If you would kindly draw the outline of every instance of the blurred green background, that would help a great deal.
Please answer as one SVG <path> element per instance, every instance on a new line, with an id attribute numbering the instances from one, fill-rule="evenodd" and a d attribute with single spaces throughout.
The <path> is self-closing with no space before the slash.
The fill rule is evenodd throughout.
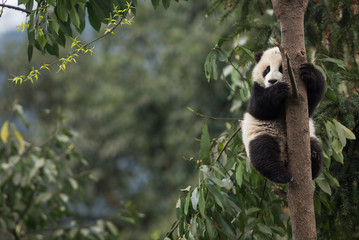
<path id="1" fill-rule="evenodd" d="M 198 138 L 206 119 L 200 118 L 186 108 L 189 107 L 201 113 L 212 116 L 222 117 L 228 114 L 231 103 L 227 98 L 229 91 L 222 82 L 208 82 L 204 74 L 203 65 L 206 57 L 220 35 L 225 33 L 226 27 L 216 28 L 217 18 L 205 19 L 206 2 L 181 2 L 166 10 L 159 7 L 156 11 L 150 3 L 139 4 L 135 21 L 131 26 L 124 26 L 113 36 L 104 39 L 96 43 L 93 55 L 82 56 L 63 73 L 43 73 L 38 81 L 33 84 L 27 82 L 21 85 L 16 85 L 7 80 L 11 75 L 24 73 L 34 66 L 51 61 L 54 57 L 41 55 L 37 50 L 31 63 L 27 63 L 27 46 L 25 33 L 10 32 L 2 36 L 2 47 L 0 61 L 0 81 L 2 85 L 0 93 L 0 108 L 1 116 L 6 116 L 11 110 L 14 100 L 21 104 L 32 126 L 28 129 L 22 128 L 24 135 L 33 142 L 41 142 L 52 129 L 56 116 L 60 111 L 64 116 L 66 125 L 76 132 L 75 146 L 89 163 L 88 169 L 96 179 L 95 183 L 83 183 L 85 201 L 78 204 L 74 218 L 88 220 L 102 218 L 110 218 L 120 226 L 121 235 L 125 239 L 147 239 L 169 230 L 171 222 L 175 219 L 173 210 L 179 194 L 178 190 L 196 179 L 194 159 L 199 146 Z M 211 133 L 218 134 L 224 126 L 224 121 L 209 121 Z M 98 34 L 88 27 L 81 38 L 85 42 L 94 38 Z M 62 50 L 59 55 L 65 55 L 72 50 L 68 48 Z"/>

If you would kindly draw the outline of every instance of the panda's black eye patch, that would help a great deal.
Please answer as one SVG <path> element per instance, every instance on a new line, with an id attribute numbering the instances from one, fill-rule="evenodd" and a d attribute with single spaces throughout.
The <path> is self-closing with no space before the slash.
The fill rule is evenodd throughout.
<path id="1" fill-rule="evenodd" d="M 263 77 L 265 77 L 270 71 L 270 66 L 267 66 L 265 70 L 263 72 Z"/>
<path id="2" fill-rule="evenodd" d="M 283 73 L 282 64 L 279 68 L 279 72 L 282 73 Z"/>

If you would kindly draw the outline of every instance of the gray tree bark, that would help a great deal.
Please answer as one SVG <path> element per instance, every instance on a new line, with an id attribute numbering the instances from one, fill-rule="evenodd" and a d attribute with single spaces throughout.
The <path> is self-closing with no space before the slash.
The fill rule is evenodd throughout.
<path id="1" fill-rule="evenodd" d="M 287 200 L 289 205 L 293 239 L 298 240 L 309 240 L 316 239 L 316 233 L 315 216 L 313 200 L 314 188 L 312 181 L 311 170 L 310 147 L 307 94 L 305 84 L 301 81 L 299 73 L 299 68 L 302 63 L 306 62 L 306 56 L 304 36 L 304 14 L 309 0 L 272 0 L 273 8 L 276 15 L 280 22 L 281 32 L 281 41 L 280 45 L 282 50 L 286 51 L 291 60 L 292 67 L 296 81 L 297 89 L 297 97 L 291 94 L 286 103 L 286 116 L 289 169 L 293 176 L 293 181 L 289 184 L 288 189 Z M 282 58 L 284 71 L 284 79 L 290 83 L 287 69 L 286 58 L 282 51 Z"/>

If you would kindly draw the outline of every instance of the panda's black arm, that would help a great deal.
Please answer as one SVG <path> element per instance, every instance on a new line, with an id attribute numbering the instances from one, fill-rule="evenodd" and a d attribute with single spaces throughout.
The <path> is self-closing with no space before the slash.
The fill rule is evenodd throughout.
<path id="1" fill-rule="evenodd" d="M 279 114 L 283 111 L 284 107 L 284 100 L 288 94 L 289 90 L 289 85 L 284 82 L 280 82 L 268 88 L 264 88 L 255 82 L 252 88 L 252 92 L 247 111 L 253 116 L 258 119 L 263 120 L 272 120 L 277 118 Z"/>
<path id="2" fill-rule="evenodd" d="M 302 80 L 306 83 L 307 89 L 308 103 L 308 107 L 309 117 L 313 117 L 312 116 L 316 108 L 323 97 L 325 92 L 325 84 L 324 77 L 321 72 L 317 69 L 310 63 L 306 63 L 301 65 L 300 70 Z"/>

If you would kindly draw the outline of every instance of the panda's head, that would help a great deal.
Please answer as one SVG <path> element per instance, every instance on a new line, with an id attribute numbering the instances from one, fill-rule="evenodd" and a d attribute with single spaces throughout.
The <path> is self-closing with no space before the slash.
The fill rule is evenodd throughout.
<path id="1" fill-rule="evenodd" d="M 252 78 L 254 82 L 256 82 L 260 85 L 265 88 L 269 87 L 281 81 L 282 81 L 282 62 L 281 55 L 280 51 L 278 47 L 274 47 L 263 52 L 259 52 L 255 54 L 255 59 L 257 63 L 253 70 Z"/>

